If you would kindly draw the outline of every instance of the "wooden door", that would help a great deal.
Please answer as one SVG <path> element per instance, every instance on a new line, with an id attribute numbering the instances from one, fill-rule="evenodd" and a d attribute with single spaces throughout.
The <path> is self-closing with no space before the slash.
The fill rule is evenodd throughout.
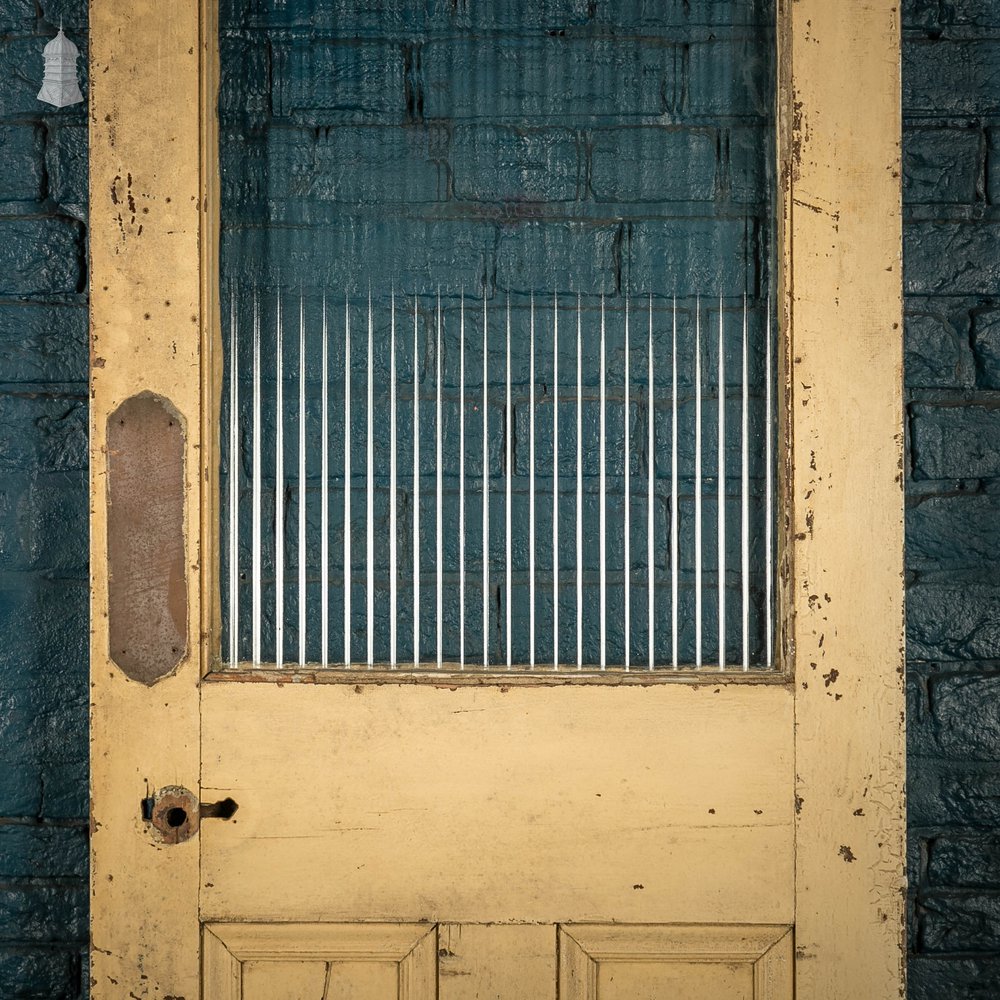
<path id="1" fill-rule="evenodd" d="M 93 714 L 92 997 L 272 1000 L 345 997 L 538 998 L 868 998 L 898 996 L 902 984 L 903 882 L 901 335 L 898 11 L 886 1 L 864 7 L 813 0 L 780 5 L 780 128 L 782 264 L 783 411 L 780 672 L 752 679 L 700 675 L 663 680 L 613 671 L 580 679 L 492 676 L 432 681 L 299 673 L 222 676 L 210 670 L 218 640 L 217 475 L 219 384 L 214 5 L 184 0 L 166 16 L 148 0 L 124 5 L 95 0 L 91 10 L 92 414 Z"/>

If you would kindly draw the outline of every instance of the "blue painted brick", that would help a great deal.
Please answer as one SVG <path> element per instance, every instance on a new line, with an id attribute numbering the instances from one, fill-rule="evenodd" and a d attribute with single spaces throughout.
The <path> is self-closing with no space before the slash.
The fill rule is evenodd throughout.
<path id="1" fill-rule="evenodd" d="M 0 300 L 0 380 L 7 383 L 79 383 L 82 388 L 87 378 L 87 333 L 88 315 L 86 307 L 78 304 L 62 306 L 37 303 L 29 304 Z"/>
<path id="2" fill-rule="evenodd" d="M 71 742 L 63 751 L 63 759 L 46 756 L 41 773 L 42 789 L 42 800 L 41 811 L 46 818 L 54 820 L 78 820 L 87 818 L 89 806 L 87 751 L 86 741 L 87 731 L 87 717 L 86 706 L 81 706 L 73 717 L 64 719 L 62 723 L 63 727 L 72 726 L 80 733 L 79 739 Z M 78 682 L 81 687 L 86 684 L 86 677 Z"/>
<path id="3" fill-rule="evenodd" d="M 1000 235 L 1000 224 L 988 220 L 975 223 L 929 221 L 907 223 L 904 228 L 905 293 L 913 295 L 991 295 L 1000 284 L 1000 256 L 994 252 Z"/>
<path id="4" fill-rule="evenodd" d="M 972 320 L 972 348 L 975 360 L 978 382 L 981 387 L 989 389 L 1000 389 L 1000 309 L 984 309 L 975 311 Z"/>
<path id="5" fill-rule="evenodd" d="M 36 26 L 37 14 L 34 0 L 0 0 L 0 34 L 27 34 L 33 32 Z"/>
<path id="6" fill-rule="evenodd" d="M 620 248 L 620 229 L 617 225 L 600 227 L 580 222 L 550 223 L 527 222 L 514 226 L 501 227 L 497 251 L 496 280 L 498 289 L 525 292 L 537 287 L 562 291 L 580 290 L 590 295 L 602 293 L 613 294 L 617 286 L 617 267 Z"/>
<path id="7" fill-rule="evenodd" d="M 519 203 L 572 201 L 582 196 L 584 179 L 584 154 L 582 137 L 571 129 L 535 129 L 480 126 L 460 126 L 455 129 L 451 155 L 452 185 L 455 197 L 462 200 L 487 202 L 510 201 Z"/>
<path id="8" fill-rule="evenodd" d="M 993 128 L 987 130 L 988 153 L 986 181 L 986 189 L 989 202 L 994 205 L 1000 202 L 1000 130 Z"/>
<path id="9" fill-rule="evenodd" d="M 66 218 L 86 219 L 86 106 L 55 109 L 36 101 L 42 75 L 42 49 L 61 19 L 82 52 L 78 67 L 85 94 L 87 5 L 79 0 L 0 0 L 0 120 L 0 202 L 21 202 L 0 223 L 0 381 L 7 389 L 0 394 L 0 628 L 6 636 L 0 663 L 0 817 L 31 820 L 30 824 L 0 822 L 0 938 L 9 943 L 0 949 L 0 996 L 75 1000 L 87 994 L 81 980 L 81 953 L 86 945 L 86 891 L 87 739 L 86 430 L 87 312 L 79 293 L 84 277 L 84 227 Z M 22 301 L 24 296 L 73 301 L 72 305 Z M 75 582 L 47 579 L 42 571 L 77 578 Z M 78 394 L 59 395 L 75 383 Z M 55 208 L 63 218 L 43 217 Z M 52 826 L 49 819 L 77 825 Z"/>
<path id="10" fill-rule="evenodd" d="M 592 134 L 590 187 L 596 200 L 602 202 L 710 201 L 716 193 L 718 140 L 714 130 L 651 127 L 597 130 Z"/>
<path id="11" fill-rule="evenodd" d="M 82 827 L 44 825 L 40 824 L 15 824 L 0 826 L 0 880 L 6 881 L 37 877 L 42 878 L 85 879 L 87 870 L 87 843 L 86 830 Z"/>
<path id="12" fill-rule="evenodd" d="M 543 0 L 527 5 L 514 0 L 496 0 L 488 4 L 461 1 L 456 3 L 451 0 L 428 0 L 430 21 L 435 26 L 479 32 L 509 32 L 570 30 L 587 25 L 593 19 L 592 7 L 587 0 Z"/>
<path id="13" fill-rule="evenodd" d="M 935 310 L 923 303 L 918 306 L 908 306 L 905 313 L 905 362 L 906 384 L 908 388 L 972 388 L 976 383 L 976 364 L 970 345 L 968 312 L 955 316 L 945 309 Z"/>
<path id="14" fill-rule="evenodd" d="M 610 28 L 649 31 L 698 25 L 724 26 L 749 23 L 768 23 L 771 7 L 769 0 L 638 0 L 594 4 L 583 0 L 546 0 L 526 5 L 515 0 L 500 0 L 487 4 L 471 2 L 454 3 L 449 0 L 429 0 L 430 21 L 434 25 L 480 31 L 521 31 L 535 29 L 572 32 L 593 24 L 606 30 Z"/>
<path id="15" fill-rule="evenodd" d="M 5 693 L 12 698 L 26 690 L 34 692 L 34 707 L 42 706 L 56 715 L 62 704 L 71 715 L 77 706 L 84 703 L 85 692 L 76 687 L 86 674 L 88 636 L 80 632 L 80 621 L 86 619 L 88 589 L 86 581 L 66 581 L 46 578 L 39 574 L 3 573 L 0 577 L 0 622 L 9 640 L 0 651 L 0 663 L 5 679 Z M 58 735 L 68 749 L 83 746 L 83 736 L 74 732 L 64 732 Z"/>
<path id="16" fill-rule="evenodd" d="M 908 995 L 911 1000 L 993 1000 L 1000 995 L 1000 959 L 992 957 L 963 958 L 928 956 L 911 956 L 908 963 Z"/>
<path id="17" fill-rule="evenodd" d="M 268 151 L 273 198 L 307 199 L 311 202 L 336 202 L 363 205 L 414 204 L 444 200 L 448 192 L 447 133 L 442 130 L 415 126 L 337 126 L 321 130 L 271 130 Z M 279 187 L 285 177 L 288 185 L 287 195 Z"/>
<path id="18" fill-rule="evenodd" d="M 79 820 L 88 817 L 88 805 L 86 732 L 87 716 L 85 705 L 74 717 L 63 719 L 61 725 L 65 728 L 71 726 L 81 734 L 58 749 L 66 759 L 57 759 L 49 754 L 42 761 L 36 755 L 27 761 L 0 748 L 0 815 L 19 818 L 33 818 L 42 816 L 50 820 Z M 82 687 L 86 684 L 82 677 L 77 683 Z"/>
<path id="19" fill-rule="evenodd" d="M 88 26 L 88 5 L 80 0 L 39 0 L 38 4 L 48 24 L 56 26 L 63 22 L 67 33 L 74 32 L 76 43 L 82 47 L 81 42 L 86 40 L 86 33 Z"/>
<path id="20" fill-rule="evenodd" d="M 928 877 L 931 884 L 942 887 L 1000 889 L 1000 837 L 993 835 L 946 835 L 933 838 L 929 845 Z"/>
<path id="21" fill-rule="evenodd" d="M 988 831 L 1000 825 L 996 759 L 1000 743 L 990 701 L 996 676 L 987 662 L 977 672 L 976 661 L 995 655 L 997 608 L 993 497 L 988 494 L 931 497 L 907 511 L 907 568 L 914 575 L 907 594 L 907 629 L 911 676 L 909 721 L 909 820 L 912 825 L 962 827 Z M 1000 192 L 992 168 L 994 137 L 987 131 L 985 170 L 978 121 L 966 124 L 954 119 L 996 113 L 1000 44 L 968 29 L 994 22 L 1000 10 L 992 0 L 908 0 L 903 5 L 904 26 L 927 33 L 904 41 L 903 108 L 908 123 L 904 148 L 904 197 L 907 204 L 972 204 L 984 195 L 992 203 Z M 996 294 L 997 276 L 994 226 L 983 220 L 957 222 L 942 210 L 937 220 L 906 225 L 904 267 L 907 294 L 906 385 L 917 388 L 1000 388 L 990 310 L 911 296 Z M 916 883 L 916 909 L 923 917 L 913 945 L 924 953 L 909 959 L 910 1000 L 985 999 L 1000 995 L 1000 964 L 995 958 L 959 956 L 974 949 L 998 950 L 998 942 L 985 930 L 996 925 L 995 898 L 966 893 L 935 894 Z M 947 407 L 911 406 L 910 436 L 913 479 L 945 492 L 953 486 L 924 479 L 956 473 L 955 480 L 994 475 L 992 409 L 958 397 Z M 992 886 L 994 833 L 930 836 L 927 845 L 930 870 L 922 875 L 938 886 Z M 938 666 L 925 659 L 954 656 L 962 660 Z"/>
<path id="22" fill-rule="evenodd" d="M 87 891 L 85 886 L 53 886 L 13 883 L 0 886 L 0 941 L 82 943 L 87 940 Z"/>
<path id="23" fill-rule="evenodd" d="M 404 53 L 402 45 L 388 42 L 366 41 L 326 41 L 306 37 L 287 44 L 272 45 L 272 77 L 276 82 L 273 98 L 275 115 L 313 122 L 318 113 L 341 112 L 352 120 L 368 120 L 380 116 L 388 116 L 389 120 L 401 121 L 405 112 Z"/>
<path id="24" fill-rule="evenodd" d="M 928 892 L 921 895 L 921 950 L 927 953 L 988 952 L 1000 951 L 1000 894 L 981 892 L 971 894 L 961 893 Z"/>
<path id="25" fill-rule="evenodd" d="M 0 748 L 0 815 L 12 817 L 33 817 L 39 815 L 42 805 L 43 791 L 42 768 L 40 762 L 19 760 L 14 756 L 8 756 Z"/>
<path id="26" fill-rule="evenodd" d="M 746 287 L 753 287 L 756 277 L 751 248 L 747 246 L 745 223 L 741 220 L 713 219 L 679 219 L 636 223 L 630 226 L 628 240 L 623 252 L 630 290 L 637 295 L 652 290 L 656 294 L 688 296 L 699 294 L 709 297 L 740 295 Z"/>
<path id="27" fill-rule="evenodd" d="M 477 39 L 429 42 L 423 47 L 424 114 L 433 118 L 459 118 L 514 119 L 527 122 L 589 116 L 630 118 L 639 115 L 659 115 L 668 109 L 673 96 L 677 54 L 675 46 L 652 40 L 607 38 L 599 40 L 551 37 L 540 39 Z"/>
<path id="28" fill-rule="evenodd" d="M 992 40 L 963 40 L 910 38 L 903 42 L 903 105 L 908 116 L 986 115 L 1000 112 L 1000 42 Z"/>
<path id="29" fill-rule="evenodd" d="M 3 989 L 5 1000 L 77 1000 L 81 995 L 78 957 L 74 952 L 63 949 L 32 949 L 21 948 L 0 948 L 0 985 Z"/>
<path id="30" fill-rule="evenodd" d="M 940 479 L 997 476 L 1000 472 L 1000 410 L 980 405 L 958 404 L 938 406 L 920 403 L 910 406 L 913 479 Z"/>
<path id="31" fill-rule="evenodd" d="M 220 70 L 219 103 L 220 112 L 228 121 L 237 120 L 243 123 L 246 118 L 257 119 L 272 113 L 272 102 L 270 90 L 269 51 L 265 38 L 256 33 L 233 35 L 224 32 L 220 38 Z M 223 142 L 223 157 L 227 152 L 227 144 Z"/>
<path id="32" fill-rule="evenodd" d="M 1000 761 L 1000 674 L 983 675 L 959 673 L 930 678 L 929 693 L 934 727 L 942 756 L 970 761 L 975 760 Z"/>
<path id="33" fill-rule="evenodd" d="M 279 283 L 292 283 L 304 275 L 309 276 L 310 288 L 350 289 L 353 295 L 364 295 L 371 281 L 383 289 L 395 281 L 395 287 L 428 295 L 443 285 L 449 291 L 481 289 L 483 276 L 491 270 L 497 233 L 493 223 L 442 220 L 430 222 L 392 218 L 386 220 L 361 218 L 352 225 L 309 229 L 302 227 L 271 229 L 267 227 L 232 228 L 224 233 L 224 254 L 244 262 L 240 278 L 268 289 Z"/>
<path id="34" fill-rule="evenodd" d="M 939 0 L 903 0 L 902 6 L 903 28 L 928 29 L 938 29 L 940 25 L 941 5 Z"/>
<path id="35" fill-rule="evenodd" d="M 414 205 L 445 200 L 448 191 L 447 134 L 438 129 L 395 126 L 335 126 L 325 129 L 282 128 L 269 130 L 264 154 L 257 163 L 259 151 L 249 142 L 240 142 L 229 148 L 223 177 L 225 201 L 242 206 L 239 214 L 228 217 L 230 225 L 240 218 L 256 222 L 265 211 L 272 224 L 303 226 L 330 226 L 342 217 L 345 205 L 380 206 Z M 250 163 L 233 163 L 234 158 L 247 154 Z M 260 177 L 268 177 L 268 190 L 261 189 Z"/>
<path id="36" fill-rule="evenodd" d="M 49 691 L 45 689 L 45 674 L 40 674 L 32 687 L 23 688 L 5 697 L 5 716 L 0 725 L 4 743 L 2 755 L 5 759 L 39 763 L 43 794 L 43 808 L 47 818 L 80 818 L 79 812 L 67 817 L 49 810 L 48 795 L 49 791 L 48 780 L 53 774 L 60 781 L 57 771 L 65 770 L 68 761 L 84 758 L 86 750 L 85 720 L 86 708 L 81 698 L 67 697 L 65 704 L 57 703 L 59 692 L 82 683 L 82 670 L 68 673 L 66 683 Z"/>
<path id="37" fill-rule="evenodd" d="M 983 135 L 979 130 L 948 128 L 907 128 L 904 133 L 904 198 L 908 204 L 949 203 L 971 203 L 975 201 L 983 163 L 984 143 Z"/>
<path id="38" fill-rule="evenodd" d="M 37 115 L 46 108 L 37 101 L 37 94 L 41 85 L 43 72 L 42 50 L 45 43 L 39 37 L 0 37 L 0 118 L 18 115 Z"/>
<path id="39" fill-rule="evenodd" d="M 87 476 L 80 471 L 32 476 L 11 472 L 0 480 L 0 565 L 6 570 L 34 570 L 57 571 L 62 575 L 75 574 L 82 578 L 86 576 L 88 556 L 86 541 L 88 534 Z"/>
<path id="40" fill-rule="evenodd" d="M 906 543 L 907 569 L 923 573 L 963 574 L 966 579 L 978 576 L 992 580 L 997 578 L 996 554 L 1000 548 L 1000 496 L 994 493 L 979 494 L 950 494 L 926 497 L 908 507 L 906 513 Z"/>
<path id="41" fill-rule="evenodd" d="M 226 230 L 243 225 L 257 224 L 259 214 L 267 203 L 270 194 L 266 180 L 267 140 L 256 133 L 250 135 L 243 133 L 243 124 L 236 128 L 231 124 L 222 124 L 220 168 L 222 202 L 228 206 L 225 218 Z"/>
<path id="42" fill-rule="evenodd" d="M 261 0 L 249 4 L 241 0 L 224 0 L 220 7 L 220 22 L 231 30 L 236 27 L 270 31 L 286 29 L 314 32 L 322 37 L 336 36 L 341 38 L 383 36 L 408 38 L 413 32 L 426 29 L 428 21 L 425 0 L 378 0 L 359 3 L 351 0 L 324 0 L 318 3 L 288 2 L 284 0 Z"/>
<path id="43" fill-rule="evenodd" d="M 765 203 L 774 197 L 773 158 L 774 131 L 769 125 L 753 128 L 734 128 L 728 132 L 728 173 L 724 189 L 731 200 L 737 203 Z"/>
<path id="44" fill-rule="evenodd" d="M 687 50 L 687 77 L 681 83 L 681 92 L 677 96 L 677 104 L 690 114 L 735 117 L 757 117 L 763 122 L 771 117 L 773 96 L 772 66 L 769 49 L 761 45 L 759 37 L 750 32 L 731 36 L 721 35 L 710 40 L 691 43 Z"/>
<path id="45" fill-rule="evenodd" d="M 947 659 L 951 660 L 1000 658 L 1000 585 L 978 584 L 916 583 L 910 586 L 907 593 L 907 653 L 913 659 Z"/>
<path id="46" fill-rule="evenodd" d="M 49 186 L 49 195 L 59 206 L 62 212 L 85 220 L 88 201 L 88 172 L 87 127 L 83 125 L 58 124 L 49 128 L 45 159 Z"/>
<path id="47" fill-rule="evenodd" d="M 942 0 L 941 7 L 941 22 L 946 25 L 984 27 L 995 27 L 1000 25 L 1000 10 L 994 0 Z"/>
<path id="48" fill-rule="evenodd" d="M 35 396 L 23 398 L 0 394 L 0 469 L 50 471 L 86 469 L 88 460 L 87 417 L 86 404 L 79 399 L 56 396 Z"/>
<path id="49" fill-rule="evenodd" d="M 753 24 L 770 25 L 774 14 L 772 0 L 619 0 L 613 3 L 599 3 L 595 5 L 594 18 L 598 24 L 607 24 L 622 28 L 648 30 L 697 25 L 725 26 Z"/>
<path id="50" fill-rule="evenodd" d="M 51 218 L 32 219 L 14 218 L 0 219 L 0 259 L 4 263 L 0 267 L 0 296 L 51 295 L 76 293 L 82 283 L 84 262 L 83 234 L 78 226 L 61 219 Z"/>
<path id="51" fill-rule="evenodd" d="M 924 756 L 928 757 L 937 756 L 939 752 L 930 704 L 928 689 L 937 665 L 911 660 L 907 663 L 906 676 L 907 748 L 908 757 Z"/>
<path id="52" fill-rule="evenodd" d="M 43 196 L 43 170 L 44 136 L 41 128 L 34 124 L 0 126 L 0 147 L 3 151 L 4 169 L 0 173 L 0 201 L 37 201 Z"/>

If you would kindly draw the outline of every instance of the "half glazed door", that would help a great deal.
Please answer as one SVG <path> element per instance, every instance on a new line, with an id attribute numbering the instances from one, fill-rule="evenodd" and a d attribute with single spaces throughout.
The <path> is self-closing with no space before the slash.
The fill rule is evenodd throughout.
<path id="1" fill-rule="evenodd" d="M 899 32 L 897 6 L 808 0 L 778 4 L 777 139 L 780 191 L 775 371 L 777 482 L 772 670 L 715 670 L 698 661 L 691 670 L 627 670 L 602 662 L 596 670 L 508 670 L 485 657 L 480 670 L 319 669 L 313 665 L 226 662 L 220 464 L 226 403 L 219 278 L 218 11 L 213 3 L 182 0 L 165 12 L 150 2 L 91 2 L 92 510 L 92 997 L 227 1000 L 474 1000 L 634 1000 L 671 997 L 688 1000 L 898 997 L 903 981 L 902 503 Z"/>

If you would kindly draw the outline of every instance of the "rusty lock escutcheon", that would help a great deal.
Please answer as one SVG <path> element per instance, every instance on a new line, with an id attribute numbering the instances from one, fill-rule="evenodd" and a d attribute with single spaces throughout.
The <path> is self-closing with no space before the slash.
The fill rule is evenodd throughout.
<path id="1" fill-rule="evenodd" d="M 143 819 L 151 825 L 163 843 L 176 844 L 186 841 L 197 833 L 202 819 L 211 818 L 230 819 L 238 809 L 237 803 L 230 797 L 215 803 L 202 803 L 194 793 L 181 786 L 165 786 L 143 799 L 141 806 Z"/>

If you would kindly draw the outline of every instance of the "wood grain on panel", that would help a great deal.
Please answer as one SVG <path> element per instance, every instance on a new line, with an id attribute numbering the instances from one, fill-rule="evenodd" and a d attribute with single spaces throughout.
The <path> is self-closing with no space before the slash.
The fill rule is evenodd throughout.
<path id="1" fill-rule="evenodd" d="M 752 966 L 745 964 L 720 963 L 607 961 L 599 964 L 597 997 L 601 1000 L 661 1000 L 664 996 L 674 1000 L 755 1000 Z"/>
<path id="2" fill-rule="evenodd" d="M 447 924 L 439 926 L 439 1000 L 525 1000 L 556 1000 L 556 928 L 552 925 L 508 925 Z"/>
<path id="3" fill-rule="evenodd" d="M 790 928 L 780 925 L 679 925 L 567 925 L 559 928 L 559 1000 L 655 1000 L 668 995 L 673 1000 L 791 1000 L 793 993 L 792 937 Z"/>
<path id="4" fill-rule="evenodd" d="M 269 918 L 282 920 L 426 920 L 465 923 L 551 923 L 567 920 L 792 922 L 792 696 L 788 688 L 735 685 L 596 688 L 437 688 L 412 686 L 233 684 L 213 681 L 202 685 L 205 797 L 232 797 L 241 807 L 233 822 L 203 824 L 201 909 L 205 918 L 254 919 L 265 899 Z"/>
<path id="5" fill-rule="evenodd" d="M 785 639 L 796 687 L 796 924 L 798 992 L 811 1000 L 894 1000 L 905 992 L 905 797 L 903 484 L 904 470 L 900 60 L 901 6 L 897 0 L 868 0 L 864 3 L 824 0 L 783 0 L 778 9 L 785 37 L 780 104 L 784 253 L 781 296 L 786 348 L 786 422 L 791 450 L 784 491 L 788 514 L 783 574 L 791 613 Z"/>
<path id="6" fill-rule="evenodd" d="M 278 961 L 254 961 L 245 962 L 242 967 L 242 991 L 241 1000 L 326 1000 L 328 964 L 321 962 Z M 360 993 L 357 1000 L 370 1000 L 370 993 Z M 391 999 L 391 994 L 383 993 L 377 1000 Z M 345 996 L 342 992 L 331 996 Z"/>
<path id="7" fill-rule="evenodd" d="M 398 924 L 210 924 L 204 932 L 204 1000 L 427 1000 L 437 1000 L 437 935 L 434 926 Z"/>

